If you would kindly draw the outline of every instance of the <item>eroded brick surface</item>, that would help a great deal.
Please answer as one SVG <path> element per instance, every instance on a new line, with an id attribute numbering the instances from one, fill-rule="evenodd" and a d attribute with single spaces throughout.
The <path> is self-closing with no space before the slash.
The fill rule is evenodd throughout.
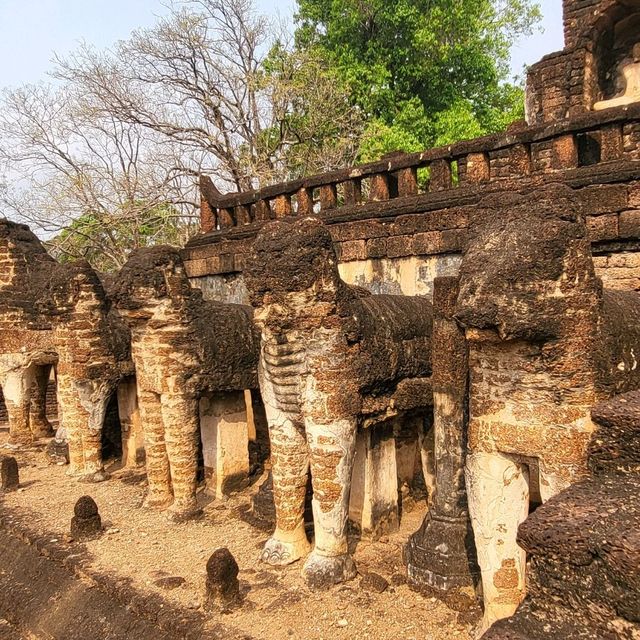
<path id="1" fill-rule="evenodd" d="M 0 342 L 0 379 L 8 415 L 12 442 L 27 444 L 42 436 L 52 435 L 46 416 L 46 397 L 50 366 L 56 365 L 58 399 L 62 425 L 66 431 L 69 441 L 72 474 L 102 480 L 101 434 L 107 402 L 116 389 L 119 380 L 133 371 L 129 355 L 128 330 L 109 309 L 104 288 L 96 272 L 84 261 L 61 266 L 48 255 L 38 239 L 26 226 L 0 220 L 0 249 L 2 272 L 0 287 L 0 323 L 2 327 Z"/>

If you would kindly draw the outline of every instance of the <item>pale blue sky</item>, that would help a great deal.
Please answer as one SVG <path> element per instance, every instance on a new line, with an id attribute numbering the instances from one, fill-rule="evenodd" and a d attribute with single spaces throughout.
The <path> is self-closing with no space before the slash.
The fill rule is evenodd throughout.
<path id="1" fill-rule="evenodd" d="M 50 68 L 53 52 L 64 54 L 75 48 L 82 39 L 99 47 L 107 47 L 119 39 L 126 38 L 134 28 L 153 25 L 155 17 L 165 11 L 162 0 L 0 0 L 0 87 L 42 80 Z M 544 33 L 537 33 L 518 44 L 513 50 L 512 67 L 515 73 L 520 73 L 524 64 L 531 64 L 546 54 L 562 48 L 561 0 L 540 0 L 544 16 Z M 258 0 L 258 7 L 264 12 L 288 16 L 294 11 L 295 0 Z"/>

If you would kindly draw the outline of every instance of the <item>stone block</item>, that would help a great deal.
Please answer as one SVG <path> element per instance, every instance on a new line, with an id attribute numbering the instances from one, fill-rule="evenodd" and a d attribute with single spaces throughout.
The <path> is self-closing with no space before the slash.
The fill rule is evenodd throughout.
<path id="1" fill-rule="evenodd" d="M 366 241 L 366 257 L 375 259 L 376 258 L 384 258 L 387 254 L 387 238 L 373 238 Z"/>
<path id="2" fill-rule="evenodd" d="M 640 207 L 640 182 L 635 182 L 630 185 L 629 190 L 629 205 L 633 207 Z"/>
<path id="3" fill-rule="evenodd" d="M 335 184 L 329 184 L 320 186 L 320 205 L 321 211 L 325 211 L 336 208 L 337 204 L 337 188 Z"/>
<path id="4" fill-rule="evenodd" d="M 509 148 L 509 174 L 515 176 L 519 176 L 528 175 L 531 171 L 531 156 L 529 148 L 523 144 L 517 144 Z"/>
<path id="5" fill-rule="evenodd" d="M 470 208 L 458 208 L 440 209 L 415 215 L 407 215 L 399 216 L 393 224 L 393 231 L 395 235 L 413 234 L 422 232 L 435 231 L 449 229 L 465 228 L 468 227 Z"/>
<path id="6" fill-rule="evenodd" d="M 286 194 L 285 194 L 283 195 L 277 196 L 274 200 L 272 205 L 274 216 L 276 219 L 292 215 L 291 196 Z"/>
<path id="7" fill-rule="evenodd" d="M 344 201 L 346 205 L 354 205 L 359 203 L 362 201 L 362 197 L 361 180 L 357 179 L 352 179 L 354 180 L 349 180 L 343 183 Z"/>
<path id="8" fill-rule="evenodd" d="M 300 216 L 308 215 L 312 215 L 314 207 L 312 189 L 302 188 L 296 194 L 297 205 L 297 209 L 296 213 Z"/>
<path id="9" fill-rule="evenodd" d="M 472 183 L 479 183 L 488 181 L 490 178 L 490 167 L 487 155 L 484 153 L 470 153 L 466 158 L 466 181 Z"/>
<path id="10" fill-rule="evenodd" d="M 618 238 L 618 215 L 603 215 L 599 216 L 587 216 L 587 225 L 589 237 L 592 242 L 615 239 Z"/>
<path id="11" fill-rule="evenodd" d="M 137 387 L 135 378 L 127 378 L 118 385 L 117 391 L 118 411 L 122 434 L 122 461 L 124 466 L 133 467 L 144 462 L 144 441 L 137 396 Z"/>
<path id="12" fill-rule="evenodd" d="M 220 271 L 226 273 L 235 271 L 235 253 L 226 253 L 219 256 L 220 262 Z"/>
<path id="13" fill-rule="evenodd" d="M 623 238 L 640 238 L 640 209 L 625 211 L 620 214 L 619 223 L 619 235 Z"/>
<path id="14" fill-rule="evenodd" d="M 465 229 L 453 229 L 451 230 L 444 230 L 442 233 L 442 253 L 458 252 L 462 249 L 467 234 Z"/>
<path id="15" fill-rule="evenodd" d="M 371 177 L 369 200 L 374 201 L 381 201 L 388 200 L 390 197 L 389 178 L 387 174 L 376 174 Z"/>
<path id="16" fill-rule="evenodd" d="M 396 453 L 396 448 L 392 425 L 380 424 L 368 428 L 358 433 L 349 507 L 349 518 L 360 525 L 362 536 L 375 540 L 397 529 L 399 522 Z"/>
<path id="17" fill-rule="evenodd" d="M 396 178 L 397 178 L 398 193 L 400 197 L 409 196 L 417 194 L 418 190 L 417 171 L 415 167 L 408 167 L 397 172 Z"/>
<path id="18" fill-rule="evenodd" d="M 619 159 L 621 157 L 623 148 L 622 141 L 622 131 L 619 123 L 601 128 L 601 159 L 603 162 L 615 160 Z"/>
<path id="19" fill-rule="evenodd" d="M 342 242 L 388 236 L 388 226 L 377 220 L 367 220 L 361 221 L 342 223 L 331 226 L 330 231 L 332 238 L 334 242 Z"/>
<path id="20" fill-rule="evenodd" d="M 339 253 L 339 259 L 344 262 L 366 259 L 367 255 L 366 244 L 365 240 L 354 240 L 356 241 L 351 241 L 339 243 L 336 248 Z"/>
<path id="21" fill-rule="evenodd" d="M 4 491 L 13 491 L 17 489 L 19 485 L 19 473 L 17 461 L 14 457 L 6 456 L 0 457 L 0 488 Z"/>
<path id="22" fill-rule="evenodd" d="M 185 267 L 189 278 L 202 277 L 208 275 L 217 274 L 222 272 L 220 257 L 218 254 L 201 259 L 191 260 L 185 262 Z"/>
<path id="23" fill-rule="evenodd" d="M 220 392 L 213 395 L 203 397 L 200 402 L 200 426 L 207 490 L 218 499 L 246 487 L 249 471 L 249 441 L 247 412 L 244 392 Z"/>
<path id="24" fill-rule="evenodd" d="M 628 203 L 628 189 L 626 185 L 622 184 L 617 184 L 613 185 L 597 185 L 585 188 L 579 192 L 584 204 L 585 210 L 588 215 L 598 215 L 619 212 L 629 208 Z"/>
<path id="25" fill-rule="evenodd" d="M 452 184 L 452 179 L 451 164 L 449 160 L 443 159 L 439 159 L 433 161 L 429 166 L 430 171 L 429 190 L 431 192 L 443 191 L 451 188 Z"/>
<path id="26" fill-rule="evenodd" d="M 552 147 L 552 168 L 557 170 L 575 168 L 578 164 L 578 158 L 577 147 L 573 135 L 563 135 L 553 140 Z"/>
<path id="27" fill-rule="evenodd" d="M 406 256 L 413 255 L 414 251 L 413 244 L 413 238 L 409 235 L 404 235 L 400 236 L 395 236 L 387 238 L 387 257 L 390 258 L 402 257 Z"/>
<path id="28" fill-rule="evenodd" d="M 628 252 L 623 252 L 611 255 L 607 260 L 607 267 L 613 268 L 640 269 L 640 253 L 630 251 Z"/>
<path id="29" fill-rule="evenodd" d="M 413 253 L 417 255 L 423 255 L 436 254 L 443 251 L 443 232 L 437 231 L 429 231 L 431 232 L 417 233 L 413 238 Z"/>

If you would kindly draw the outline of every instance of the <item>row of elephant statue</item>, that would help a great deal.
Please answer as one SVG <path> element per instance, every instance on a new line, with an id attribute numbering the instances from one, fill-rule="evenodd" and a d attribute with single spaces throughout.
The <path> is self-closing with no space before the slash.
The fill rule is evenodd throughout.
<path id="1" fill-rule="evenodd" d="M 551 184 L 534 192 L 486 199 L 472 217 L 458 277 L 436 279 L 433 301 L 423 297 L 376 295 L 341 280 L 329 228 L 315 217 L 266 223 L 257 235 L 244 275 L 251 306 L 205 300 L 190 282 L 178 249 L 163 246 L 136 250 L 118 274 L 102 280 L 86 262 L 59 265 L 25 226 L 0 222 L 0 381 L 9 413 L 11 440 L 27 443 L 47 432 L 40 398 L 44 367 L 56 365 L 60 415 L 69 437 L 70 474 L 97 479 L 103 477 L 100 434 L 107 401 L 122 380 L 135 374 L 148 480 L 147 505 L 169 509 L 177 521 L 199 515 L 196 490 L 199 440 L 205 421 L 243 410 L 228 399 L 259 388 L 269 429 L 276 525 L 261 558 L 271 564 L 287 564 L 306 557 L 303 572 L 312 587 L 350 580 L 357 572 L 348 547 L 347 524 L 355 493 L 360 494 L 360 516 L 372 529 L 398 518 L 398 477 L 411 475 L 417 451 L 430 492 L 430 513 L 405 548 L 410 581 L 442 590 L 481 580 L 485 606 L 484 627 L 513 613 L 525 592 L 525 554 L 516 544 L 516 531 L 533 504 L 545 501 L 587 473 L 587 450 L 594 429 L 589 409 L 602 399 L 640 386 L 640 294 L 606 290 L 595 275 L 581 202 L 569 187 Z M 218 484 L 246 474 L 247 429 L 236 422 L 231 430 L 218 425 L 213 445 Z M 314 544 L 310 544 L 303 519 L 308 475 L 312 480 Z M 408 459 L 399 454 L 402 440 L 413 444 Z"/>

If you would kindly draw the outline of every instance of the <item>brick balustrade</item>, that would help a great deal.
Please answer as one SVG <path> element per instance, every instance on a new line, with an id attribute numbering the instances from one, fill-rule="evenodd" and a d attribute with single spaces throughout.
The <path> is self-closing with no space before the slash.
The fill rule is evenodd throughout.
<path id="1" fill-rule="evenodd" d="M 483 185 L 489 193 L 509 181 L 583 167 L 628 160 L 640 161 L 640 105 L 636 104 L 550 124 L 530 127 L 412 154 L 395 154 L 381 161 L 313 176 L 252 191 L 220 195 L 206 176 L 201 179 L 202 202 L 201 219 L 203 232 L 220 231 L 293 215 L 335 215 L 338 211 L 379 202 L 378 210 L 398 208 L 402 199 L 435 194 L 456 196 L 453 192 L 465 187 Z"/>

